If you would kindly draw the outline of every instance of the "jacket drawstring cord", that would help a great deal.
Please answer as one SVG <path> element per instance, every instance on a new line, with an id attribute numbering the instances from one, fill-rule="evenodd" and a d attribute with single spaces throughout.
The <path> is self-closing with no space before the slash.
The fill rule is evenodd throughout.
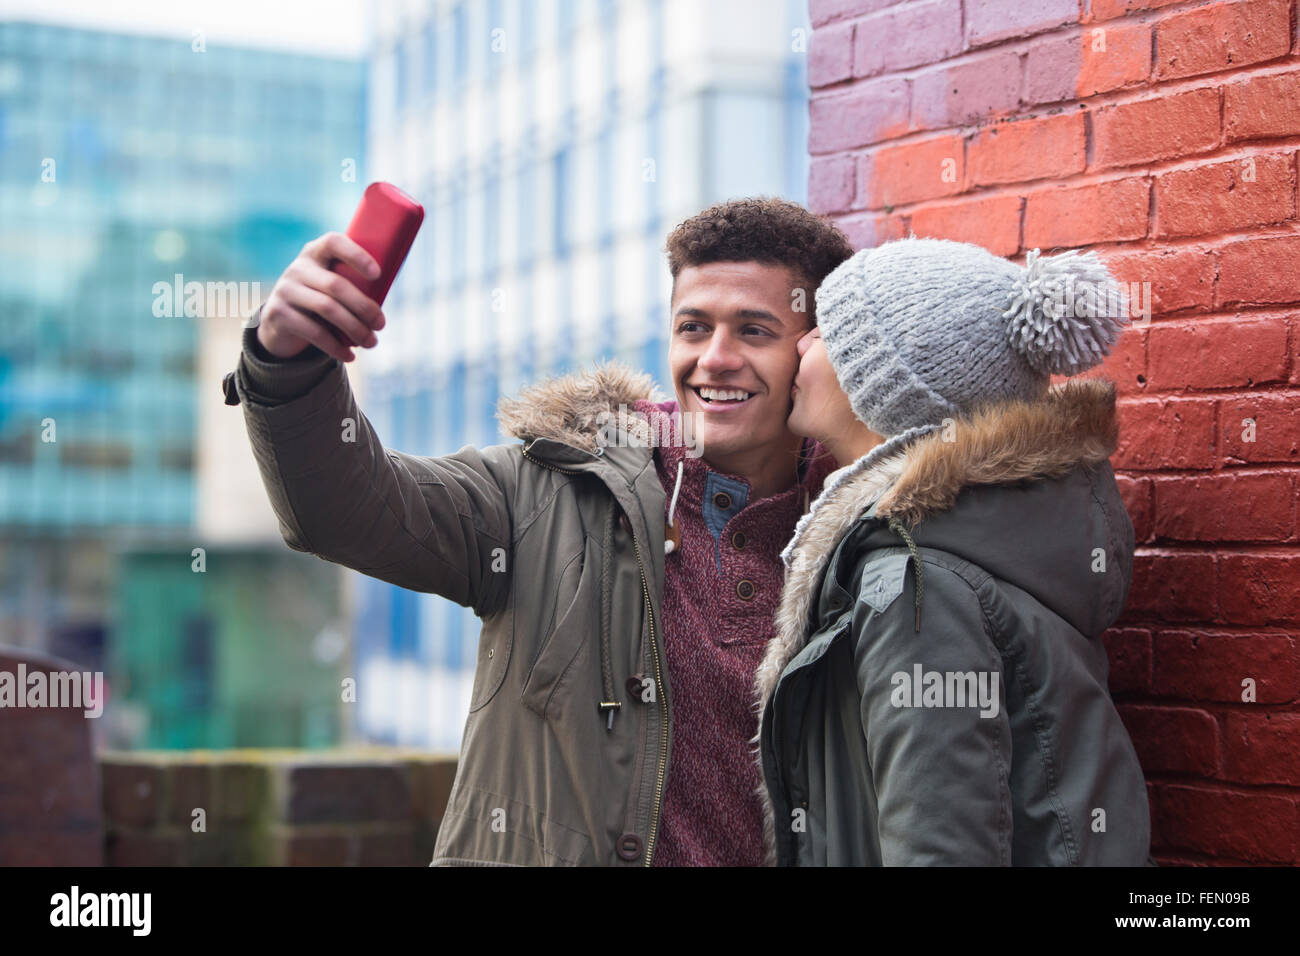
<path id="1" fill-rule="evenodd" d="M 683 479 L 684 467 L 684 460 L 678 462 L 678 468 L 676 481 L 668 513 L 668 524 L 669 528 L 673 528 L 675 510 Z M 672 553 L 675 549 L 676 545 L 674 541 L 670 538 L 664 541 L 665 555 Z"/>
<path id="2" fill-rule="evenodd" d="M 914 562 L 916 579 L 914 591 L 915 615 L 915 632 L 919 632 L 921 623 L 921 605 L 923 589 L 922 567 L 918 549 L 912 537 L 900 519 L 895 516 L 888 519 L 888 527 L 903 538 L 908 548 L 911 558 Z"/>

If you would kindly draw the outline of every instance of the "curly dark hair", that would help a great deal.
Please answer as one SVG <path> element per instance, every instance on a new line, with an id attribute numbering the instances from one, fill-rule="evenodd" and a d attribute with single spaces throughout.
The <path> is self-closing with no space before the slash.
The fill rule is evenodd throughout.
<path id="1" fill-rule="evenodd" d="M 803 280 L 813 292 L 833 269 L 853 255 L 854 251 L 844 233 L 830 220 L 817 216 L 799 204 L 774 197 L 756 197 L 730 200 L 718 203 L 689 218 L 676 227 L 667 239 L 666 248 L 674 290 L 678 274 L 684 268 L 716 262 L 756 262 L 788 266 L 797 281 Z"/>

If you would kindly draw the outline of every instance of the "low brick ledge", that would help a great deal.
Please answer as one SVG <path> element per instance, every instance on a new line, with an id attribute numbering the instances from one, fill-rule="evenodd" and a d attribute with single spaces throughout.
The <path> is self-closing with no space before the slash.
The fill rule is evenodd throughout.
<path id="1" fill-rule="evenodd" d="M 457 756 L 394 748 L 346 748 L 329 750 L 101 751 L 98 755 L 101 773 L 106 866 L 195 866 L 360 865 L 426 866 L 433 856 L 433 845 L 455 775 Z"/>

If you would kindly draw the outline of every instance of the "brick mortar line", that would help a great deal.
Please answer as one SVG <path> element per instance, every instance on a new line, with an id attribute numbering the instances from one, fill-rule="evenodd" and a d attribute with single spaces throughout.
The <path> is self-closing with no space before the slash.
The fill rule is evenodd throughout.
<path id="1" fill-rule="evenodd" d="M 1211 541 L 1205 542 L 1162 541 L 1149 543 L 1143 542 L 1135 545 L 1135 557 L 1188 557 L 1203 556 L 1211 559 L 1217 567 L 1217 559 L 1231 557 L 1290 559 L 1300 557 L 1300 542 L 1233 542 Z M 1284 628 L 1300 626 L 1300 616 L 1295 623 L 1259 625 Z M 1241 624 L 1242 628 L 1256 625 Z M 1213 620 L 1203 623 L 1212 624 Z"/>
<path id="2" fill-rule="evenodd" d="M 1236 640 L 1247 637 L 1284 638 L 1295 641 L 1300 641 L 1300 627 L 1287 627 L 1280 625 L 1254 626 L 1248 625 L 1233 625 L 1229 623 L 1213 623 L 1202 625 L 1168 625 L 1161 623 L 1118 623 L 1108 628 L 1107 632 L 1121 630 L 1151 630 L 1151 637 L 1161 634 L 1194 632 L 1194 636 L 1210 639 L 1219 638 L 1226 640 Z"/>
<path id="3" fill-rule="evenodd" d="M 1280 784 L 1260 784 L 1254 785 L 1242 782 L 1223 780 L 1170 771 L 1160 771 L 1143 774 L 1148 783 L 1181 786 L 1196 784 L 1210 784 L 1210 786 L 1196 788 L 1227 795 L 1275 796 L 1294 799 L 1300 797 L 1300 785 Z"/>
<path id="4" fill-rule="evenodd" d="M 1063 179 L 1049 175 L 1036 179 L 1004 183 L 973 185 L 959 193 L 942 195 L 892 204 L 892 212 L 885 212 L 885 206 L 855 206 L 842 211 L 849 214 L 856 213 L 909 214 L 920 208 L 960 206 L 965 199 L 991 199 L 1007 196 L 1030 198 L 1026 193 L 1043 194 L 1054 191 L 1145 178 L 1155 179 L 1170 173 L 1194 171 L 1203 167 L 1252 158 L 1290 155 L 1294 165 L 1300 155 L 1300 135 L 1270 143 L 1242 142 L 1216 147 L 1214 151 L 1150 163 L 1093 170 L 1086 169 Z M 1189 242 L 1209 236 L 1231 236 L 1231 231 L 1198 235 L 1180 235 L 1168 239 Z M 1284 224 L 1297 221 L 1297 215 L 1277 221 L 1247 228 L 1282 228 Z M 967 140 L 963 138 L 963 167 L 966 177 L 970 175 Z M 855 159 L 876 155 L 878 149 L 843 155 Z M 1300 211 L 1300 198 L 1291 182 L 1293 195 Z M 927 141 L 913 141 L 923 147 Z M 1155 237 L 1143 236 L 1154 243 Z M 1119 240 L 1137 243 L 1143 240 Z M 1159 246 L 1163 248 L 1168 244 L 1160 241 Z M 1149 209 L 1149 221 L 1154 219 Z"/>
<path id="5" fill-rule="evenodd" d="M 816 158 L 837 155 L 887 144 L 903 143 L 921 136 L 976 132 L 995 126 L 1064 113 L 1071 110 L 1097 110 L 1162 99 L 1202 89 L 1220 90 L 1220 134 L 1223 139 L 1224 87 L 1246 82 L 1261 77 L 1294 75 L 1300 65 L 1300 54 L 1289 54 L 1284 58 L 1188 77 L 1166 80 L 1149 79 L 1139 84 L 1088 96 L 1028 105 L 1013 114 L 990 116 L 981 121 L 943 127 L 910 129 L 901 135 L 845 150 L 814 154 Z M 824 87 L 810 88 L 810 101 L 846 98 L 857 87 L 890 78 L 907 81 L 909 106 L 907 117 L 910 125 L 911 82 L 924 73 L 923 68 L 913 68 L 922 71 L 915 76 L 908 76 L 906 71 L 869 77 L 854 78 Z"/>
<path id="6" fill-rule="evenodd" d="M 889 79 L 914 80 L 929 73 L 966 65 L 983 58 L 1011 52 L 1021 60 L 1046 40 L 1058 40 L 1073 36 L 1083 43 L 1097 24 L 1076 23 L 1064 25 L 1025 37 L 1011 37 L 983 47 L 967 47 L 952 56 L 909 67 L 867 75 L 855 75 L 824 85 L 810 88 L 810 95 L 851 89 L 856 85 Z M 1158 56 L 1156 45 L 1157 30 L 1152 28 L 1152 57 L 1150 71 L 1144 79 L 1129 86 L 1051 103 L 1062 104 L 1097 98 L 1118 96 L 1140 90 L 1161 89 L 1179 84 L 1194 85 L 1219 76 L 1244 74 L 1250 71 L 1274 68 L 1278 73 L 1286 72 L 1284 61 L 1297 59 L 1300 55 L 1291 42 L 1286 53 L 1244 65 L 1229 65 L 1223 68 L 1187 76 L 1160 79 L 1156 75 Z M 1128 21 L 1128 17 L 1103 21 L 1107 26 Z M 854 19 L 853 43 L 856 39 L 857 27 L 866 17 Z M 1208 9 L 1202 0 L 1198 0 L 1199 6 L 1185 9 Z M 1152 23 L 1153 28 L 1166 17 L 1159 16 Z M 1157 11 L 1146 11 L 1145 15 L 1150 16 Z M 814 28 L 811 40 L 820 28 Z M 1021 94 L 1027 89 L 1022 82 Z"/>

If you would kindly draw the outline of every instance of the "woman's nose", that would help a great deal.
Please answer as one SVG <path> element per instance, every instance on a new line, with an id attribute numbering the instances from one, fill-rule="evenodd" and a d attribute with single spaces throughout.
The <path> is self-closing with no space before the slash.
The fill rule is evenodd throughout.
<path id="1" fill-rule="evenodd" d="M 800 338 L 797 344 L 797 352 L 801 358 L 811 346 L 815 336 L 815 331 L 811 330 Z"/>

